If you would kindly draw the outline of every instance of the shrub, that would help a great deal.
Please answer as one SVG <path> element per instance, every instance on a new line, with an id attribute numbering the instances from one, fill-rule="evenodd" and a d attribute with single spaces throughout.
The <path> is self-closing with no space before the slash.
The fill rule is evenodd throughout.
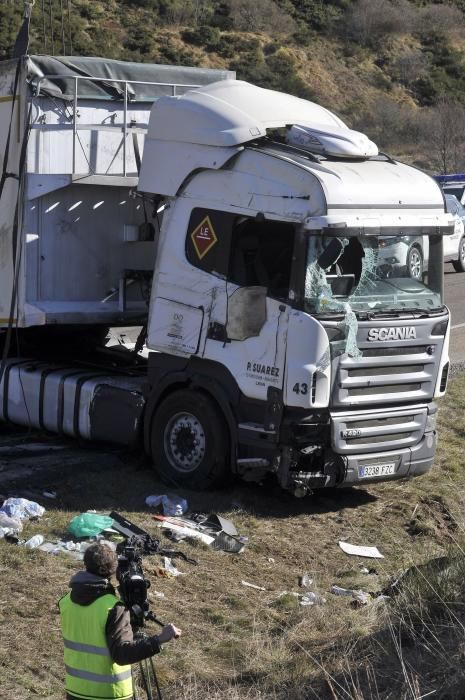
<path id="1" fill-rule="evenodd" d="M 285 33 L 290 32 L 295 28 L 295 24 L 291 16 L 283 11 L 271 0 L 230 0 L 229 8 L 229 12 L 234 28 L 239 31 L 252 32 L 256 32 L 267 31 Z"/>
<path id="2" fill-rule="evenodd" d="M 193 45 L 206 47 L 213 50 L 221 44 L 221 32 L 217 27 L 213 27 L 206 25 L 200 25 L 198 28 L 184 31 L 181 35 L 184 41 Z"/>

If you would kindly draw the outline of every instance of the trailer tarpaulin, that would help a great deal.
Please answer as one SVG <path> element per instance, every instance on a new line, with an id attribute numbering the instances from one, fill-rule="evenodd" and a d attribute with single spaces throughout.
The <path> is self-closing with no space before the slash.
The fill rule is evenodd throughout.
<path id="1" fill-rule="evenodd" d="M 77 80 L 78 99 L 99 99 L 113 97 L 116 101 L 124 98 L 124 85 L 116 81 L 129 81 L 128 97 L 131 101 L 150 102 L 161 96 L 173 94 L 173 85 L 177 86 L 175 94 L 181 94 L 195 86 L 204 85 L 229 78 L 234 79 L 235 75 L 233 71 L 136 63 L 91 57 L 71 57 L 39 56 L 27 57 L 27 68 L 28 82 L 42 95 L 69 100 L 74 98 L 76 76 L 83 79 Z"/>

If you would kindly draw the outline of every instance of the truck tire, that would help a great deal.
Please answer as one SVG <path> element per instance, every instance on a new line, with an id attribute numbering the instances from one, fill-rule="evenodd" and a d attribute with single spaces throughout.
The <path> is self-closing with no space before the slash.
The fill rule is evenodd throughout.
<path id="1" fill-rule="evenodd" d="M 421 281 L 423 277 L 423 257 L 420 248 L 416 246 L 412 246 L 408 252 L 407 259 L 407 268 L 409 276 L 413 279 Z"/>
<path id="2" fill-rule="evenodd" d="M 458 259 L 453 261 L 453 266 L 456 272 L 465 272 L 465 237 L 462 237 L 459 244 L 458 255 Z"/>
<path id="3" fill-rule="evenodd" d="M 156 412 L 152 423 L 151 438 L 151 451 L 156 471 L 164 481 L 181 485 L 200 490 L 215 487 L 225 482 L 229 472 L 229 441 L 227 428 L 218 407 L 206 394 L 190 390 L 179 390 L 167 396 L 162 402 Z"/>

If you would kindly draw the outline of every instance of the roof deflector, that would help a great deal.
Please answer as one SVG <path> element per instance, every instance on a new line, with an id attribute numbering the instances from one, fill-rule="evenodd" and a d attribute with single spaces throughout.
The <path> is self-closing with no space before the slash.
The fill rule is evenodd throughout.
<path id="1" fill-rule="evenodd" d="M 266 135 L 266 130 L 296 124 L 311 125 L 329 131 L 334 127 L 338 129 L 348 129 L 338 117 L 319 105 L 287 94 L 261 88 L 243 81 L 226 80 L 191 90 L 180 97 L 168 98 L 161 98 L 157 103 L 152 116 L 149 136 L 160 141 L 172 141 L 224 147 L 236 146 Z"/>

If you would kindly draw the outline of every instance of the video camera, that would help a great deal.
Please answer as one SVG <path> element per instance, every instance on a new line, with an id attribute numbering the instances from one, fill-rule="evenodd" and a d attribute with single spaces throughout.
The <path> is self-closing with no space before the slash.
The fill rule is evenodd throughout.
<path id="1" fill-rule="evenodd" d="M 147 595 L 147 591 L 150 586 L 150 581 L 145 578 L 142 565 L 142 559 L 143 545 L 134 538 L 129 539 L 117 545 L 118 564 L 116 574 L 119 585 L 118 589 L 123 603 L 130 612 L 132 626 L 136 628 L 143 627 L 146 620 L 152 620 L 163 626 L 149 610 L 149 603 Z"/>

